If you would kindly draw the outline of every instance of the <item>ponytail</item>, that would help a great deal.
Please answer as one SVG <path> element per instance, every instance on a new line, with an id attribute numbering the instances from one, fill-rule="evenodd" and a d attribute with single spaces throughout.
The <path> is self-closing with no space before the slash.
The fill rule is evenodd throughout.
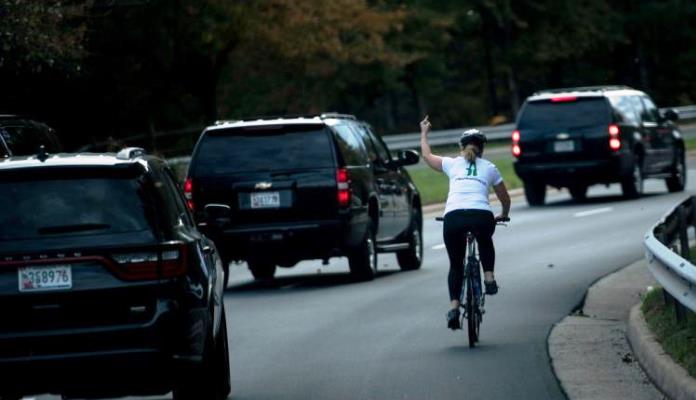
<path id="1" fill-rule="evenodd" d="M 476 159 L 478 155 L 478 151 L 479 151 L 478 147 L 473 144 L 467 144 L 465 148 L 462 151 L 463 156 L 468 162 L 473 163 Z"/>

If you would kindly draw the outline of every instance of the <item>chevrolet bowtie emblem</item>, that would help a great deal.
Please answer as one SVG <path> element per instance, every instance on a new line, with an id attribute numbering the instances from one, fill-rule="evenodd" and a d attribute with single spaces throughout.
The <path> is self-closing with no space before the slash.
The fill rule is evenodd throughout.
<path id="1" fill-rule="evenodd" d="M 255 185 L 255 189 L 259 189 L 263 190 L 268 189 L 272 187 L 272 183 L 270 182 L 260 182 Z"/>

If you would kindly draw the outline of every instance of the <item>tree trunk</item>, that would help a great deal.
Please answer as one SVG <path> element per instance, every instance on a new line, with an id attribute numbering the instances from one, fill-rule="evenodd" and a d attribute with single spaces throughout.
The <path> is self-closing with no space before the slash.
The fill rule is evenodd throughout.
<path id="1" fill-rule="evenodd" d="M 510 104 L 513 121 L 515 119 L 519 110 L 520 99 L 519 98 L 519 93 L 515 74 L 514 69 L 511 65 L 507 71 L 508 88 L 510 93 Z"/>

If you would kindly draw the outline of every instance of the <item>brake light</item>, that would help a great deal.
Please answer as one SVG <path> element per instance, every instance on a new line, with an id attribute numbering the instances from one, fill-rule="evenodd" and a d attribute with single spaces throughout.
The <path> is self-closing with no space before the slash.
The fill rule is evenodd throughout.
<path id="1" fill-rule="evenodd" d="M 618 151 L 621 147 L 620 133 L 620 129 L 618 125 L 614 124 L 610 124 L 608 128 L 609 138 L 609 146 L 612 151 Z"/>
<path id="2" fill-rule="evenodd" d="M 164 244 L 158 248 L 140 250 L 126 253 L 120 253 L 112 254 L 111 257 L 116 264 L 119 276 L 126 280 L 151 280 L 163 278 L 170 278 L 182 275 L 186 272 L 187 260 L 187 248 L 185 244 L 180 242 Z"/>
<path id="3" fill-rule="evenodd" d="M 186 178 L 184 185 L 184 197 L 185 197 L 188 208 L 192 211 L 194 211 L 194 203 L 192 198 L 193 196 L 193 182 L 192 178 Z"/>
<path id="4" fill-rule="evenodd" d="M 521 136 L 519 130 L 514 130 L 512 134 L 512 152 L 513 156 L 518 157 L 521 155 L 521 148 L 519 144 L 520 138 Z"/>
<path id="5" fill-rule="evenodd" d="M 337 198 L 339 206 L 344 207 L 350 204 L 351 195 L 350 186 L 350 182 L 348 176 L 348 172 L 346 168 L 341 168 L 337 170 Z"/>
<path id="6" fill-rule="evenodd" d="M 577 97 L 573 96 L 564 96 L 560 97 L 557 97 L 551 98 L 551 102 L 555 103 L 566 102 L 572 102 L 577 101 Z"/>

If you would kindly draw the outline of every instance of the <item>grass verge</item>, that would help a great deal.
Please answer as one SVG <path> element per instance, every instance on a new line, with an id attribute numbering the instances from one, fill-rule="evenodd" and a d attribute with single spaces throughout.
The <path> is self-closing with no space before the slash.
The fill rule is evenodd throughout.
<path id="1" fill-rule="evenodd" d="M 447 178 L 443 173 L 435 171 L 426 166 L 421 165 L 409 169 L 409 173 L 420 192 L 422 203 L 426 205 L 445 201 L 447 196 L 449 183 Z M 503 157 L 490 159 L 498 168 L 509 190 L 522 187 L 522 182 L 517 176 L 514 171 L 512 158 L 507 156 Z"/>
<path id="2" fill-rule="evenodd" d="M 664 349 L 672 358 L 676 362 L 686 369 L 692 377 L 696 377 L 696 317 L 693 313 L 687 312 L 687 320 L 683 323 L 679 325 L 676 321 L 674 307 L 665 305 L 663 298 L 663 289 L 651 290 L 646 296 L 642 305 L 642 310 L 650 329 L 655 335 L 657 339 Z"/>

